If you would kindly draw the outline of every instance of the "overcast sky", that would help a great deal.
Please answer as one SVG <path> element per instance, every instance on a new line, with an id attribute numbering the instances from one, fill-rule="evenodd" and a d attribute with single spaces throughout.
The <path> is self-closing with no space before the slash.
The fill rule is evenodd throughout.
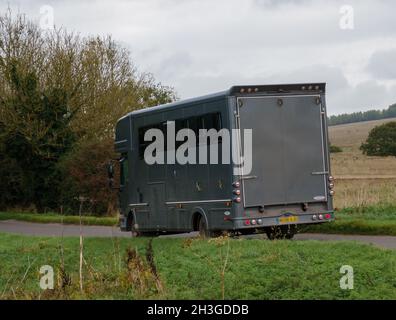
<path id="1" fill-rule="evenodd" d="M 29 1 L 0 0 L 0 9 L 4 12 L 8 5 L 15 11 L 25 13 L 32 19 L 41 20 L 40 9 L 49 4 L 53 9 L 54 22 L 57 27 L 63 26 L 72 31 L 77 31 L 84 35 L 93 34 L 110 34 L 130 50 L 134 61 L 140 70 L 153 73 L 157 80 L 174 87 L 181 99 L 223 90 L 235 84 L 260 84 L 327 81 L 328 87 L 328 113 L 334 114 L 386 107 L 396 101 L 396 0 L 352 0 L 346 1 L 310 0 L 106 0 L 89 1 L 85 0 Z M 342 11 L 343 5 L 350 5 L 353 10 L 353 26 L 350 10 Z"/>

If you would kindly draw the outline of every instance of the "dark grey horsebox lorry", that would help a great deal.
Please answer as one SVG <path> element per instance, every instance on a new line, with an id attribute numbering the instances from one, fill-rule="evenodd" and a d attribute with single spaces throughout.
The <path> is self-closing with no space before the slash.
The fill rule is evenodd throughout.
<path id="1" fill-rule="evenodd" d="M 298 225 L 323 223 L 334 220 L 334 215 L 332 198 L 334 194 L 334 180 L 330 173 L 329 150 L 324 83 L 306 84 L 241 86 L 235 86 L 224 92 L 140 110 L 128 114 L 117 122 L 115 137 L 115 149 L 120 155 L 120 185 L 119 189 L 120 229 L 136 235 L 153 235 L 199 231 L 202 236 L 214 236 L 224 232 L 235 234 L 266 233 L 270 239 L 293 237 Z M 165 148 L 162 155 L 166 160 L 184 141 L 169 141 L 167 126 L 173 121 L 176 130 L 187 129 L 199 135 L 201 129 L 229 130 L 238 133 L 230 135 L 233 154 L 243 154 L 245 136 L 242 131 L 250 130 L 251 158 L 251 167 L 248 173 L 235 170 L 236 164 L 232 161 L 177 163 L 179 162 L 149 163 L 145 160 L 145 151 L 152 141 L 147 141 L 146 131 L 153 129 L 164 134 Z M 215 142 L 206 140 L 202 146 L 217 143 L 219 158 L 223 156 L 221 149 L 226 140 L 219 136 Z M 198 157 L 203 143 L 200 139 L 196 146 L 189 143 Z M 114 167 L 109 163 L 109 178 L 113 178 Z"/>

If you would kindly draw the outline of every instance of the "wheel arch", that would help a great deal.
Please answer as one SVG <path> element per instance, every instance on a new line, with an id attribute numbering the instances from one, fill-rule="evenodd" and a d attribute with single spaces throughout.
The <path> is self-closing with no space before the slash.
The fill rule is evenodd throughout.
<path id="1" fill-rule="evenodd" d="M 200 217 L 202 217 L 205 219 L 206 223 L 206 224 L 209 228 L 209 223 L 208 218 L 206 214 L 204 209 L 200 207 L 196 207 L 192 209 L 191 222 L 192 227 L 193 231 L 198 231 L 198 225 Z"/>

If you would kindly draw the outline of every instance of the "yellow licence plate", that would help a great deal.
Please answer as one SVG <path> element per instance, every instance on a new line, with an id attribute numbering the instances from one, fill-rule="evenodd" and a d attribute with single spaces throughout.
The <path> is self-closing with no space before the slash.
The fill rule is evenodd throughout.
<path id="1" fill-rule="evenodd" d="M 291 216 L 287 217 L 283 217 L 279 218 L 279 223 L 282 224 L 289 223 L 293 223 L 298 222 L 299 218 L 298 216 Z"/>

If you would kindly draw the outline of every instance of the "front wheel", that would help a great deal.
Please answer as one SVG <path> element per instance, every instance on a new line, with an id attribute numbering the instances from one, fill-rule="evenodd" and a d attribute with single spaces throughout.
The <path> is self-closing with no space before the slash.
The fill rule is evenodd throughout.
<path id="1" fill-rule="evenodd" d="M 141 233 L 136 229 L 134 221 L 132 221 L 131 228 L 131 236 L 133 237 L 137 237 L 141 236 Z"/>

